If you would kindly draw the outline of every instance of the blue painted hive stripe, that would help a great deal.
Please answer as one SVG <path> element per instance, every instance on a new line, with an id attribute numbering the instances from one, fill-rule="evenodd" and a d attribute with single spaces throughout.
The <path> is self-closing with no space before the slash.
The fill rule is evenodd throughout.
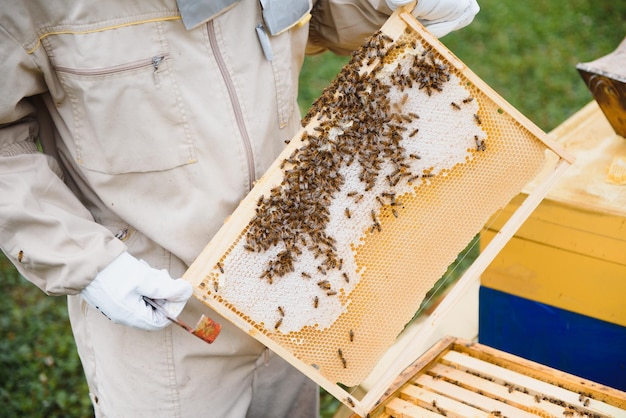
<path id="1" fill-rule="evenodd" d="M 577 376 L 621 390 L 626 392 L 626 327 L 621 326 L 492 289 L 482 286 L 479 295 L 479 341 L 484 344 Z"/>

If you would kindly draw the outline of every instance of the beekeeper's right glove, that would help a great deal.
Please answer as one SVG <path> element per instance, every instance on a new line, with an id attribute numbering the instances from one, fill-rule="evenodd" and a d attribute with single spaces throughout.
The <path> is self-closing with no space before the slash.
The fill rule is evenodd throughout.
<path id="1" fill-rule="evenodd" d="M 172 317 L 177 317 L 183 309 L 192 292 L 191 284 L 182 279 L 172 279 L 166 270 L 160 270 L 152 268 L 146 263 L 125 252 L 103 269 L 88 286 L 81 291 L 82 297 L 92 306 L 99 310 L 113 322 L 124 325 L 146 330 L 159 330 L 169 325 L 170 321 L 162 314 L 156 311 L 143 300 L 144 296 L 157 300 Z"/>

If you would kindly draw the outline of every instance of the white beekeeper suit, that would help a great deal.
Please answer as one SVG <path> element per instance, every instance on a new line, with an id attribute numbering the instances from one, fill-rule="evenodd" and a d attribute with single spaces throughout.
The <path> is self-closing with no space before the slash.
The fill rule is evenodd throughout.
<path id="1" fill-rule="evenodd" d="M 296 97 L 299 71 L 306 51 L 349 53 L 381 26 L 399 1 L 320 0 L 312 6 L 310 22 L 269 13 L 282 8 L 278 1 L 222 0 L 215 13 L 188 11 L 189 1 L 162 0 L 142 1 L 26 1 L 0 0 L 0 75 L 2 82 L 0 109 L 0 246 L 22 275 L 50 295 L 67 295 L 72 327 L 97 417 L 169 417 L 316 416 L 317 387 L 293 368 L 264 350 L 263 346 L 191 297 L 191 286 L 179 278 L 300 126 Z M 415 15 L 438 30 L 438 36 L 468 24 L 479 10 L 474 1 L 423 1 L 415 10 Z M 192 323 L 205 312 L 224 327 L 212 346 L 173 326 L 140 299 L 144 295 L 160 300 L 172 314 Z M 36 139 L 40 138 L 44 153 L 38 149 Z M 269 30 L 285 24 L 284 31 Z"/>

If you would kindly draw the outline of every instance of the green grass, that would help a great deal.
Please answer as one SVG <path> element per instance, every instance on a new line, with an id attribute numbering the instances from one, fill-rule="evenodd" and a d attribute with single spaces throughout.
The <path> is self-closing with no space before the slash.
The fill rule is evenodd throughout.
<path id="1" fill-rule="evenodd" d="M 591 96 L 575 68 L 576 63 L 593 60 L 613 51 L 626 34 L 626 2 L 573 0 L 566 2 L 559 1 L 525 2 L 487 0 L 479 2 L 482 9 L 470 26 L 441 40 L 478 75 L 508 101 L 541 128 L 548 131 L 554 128 L 591 100 Z"/>
<path id="2" fill-rule="evenodd" d="M 482 10 L 470 26 L 441 40 L 477 74 L 515 107 L 546 131 L 553 129 L 592 99 L 575 68 L 576 63 L 593 60 L 614 50 L 626 34 L 626 2 L 574 0 L 567 2 L 553 0 L 532 3 L 509 0 L 484 0 L 479 2 Z M 64 298 L 48 297 L 21 278 L 4 258 L 0 258 L 0 417 L 87 417 L 92 415 L 86 388 L 68 322 Z M 313 101 L 347 61 L 346 57 L 323 54 L 306 59 L 300 83 L 300 106 L 304 114 Z M 339 403 L 325 394 L 322 398 L 321 417 L 331 417 Z"/>
<path id="3" fill-rule="evenodd" d="M 71 334 L 64 297 L 48 297 L 20 276 L 2 255 L 0 263 L 0 417 L 88 417 L 93 415 L 81 366 Z"/>

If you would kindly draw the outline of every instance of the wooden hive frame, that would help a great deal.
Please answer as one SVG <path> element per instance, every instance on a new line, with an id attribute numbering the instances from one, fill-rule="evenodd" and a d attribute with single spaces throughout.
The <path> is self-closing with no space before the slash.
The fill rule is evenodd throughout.
<path id="1" fill-rule="evenodd" d="M 626 415 L 626 393 L 551 368 L 483 345 L 452 337 L 442 339 L 400 374 L 369 414 L 371 418 L 405 417 L 412 418 L 450 416 L 496 417 L 500 416 L 519 417 L 560 417 L 575 416 L 618 417 Z"/>
<path id="2" fill-rule="evenodd" d="M 388 348 L 419 305 L 425 293 L 441 276 L 431 272 L 426 281 L 426 290 L 416 295 L 403 289 L 411 280 L 411 276 L 404 278 L 403 285 L 395 285 L 394 293 L 383 293 L 381 297 L 371 297 L 365 303 L 360 298 L 368 281 L 362 279 L 360 283 L 337 296 L 348 313 L 334 321 L 342 324 L 341 332 L 350 350 L 349 357 L 334 340 L 330 343 L 322 338 L 315 343 L 315 353 L 300 350 L 298 341 L 304 340 L 298 332 L 279 333 L 285 314 L 282 306 L 278 307 L 273 320 L 259 321 L 245 308 L 234 306 L 223 294 L 224 258 L 238 245 L 259 208 L 271 191 L 280 185 L 284 178 L 282 167 L 303 144 L 307 135 L 321 125 L 314 111 L 306 126 L 297 134 L 187 271 L 183 277 L 192 283 L 196 297 L 237 326 L 271 349 L 360 415 L 366 415 L 401 371 L 414 361 L 420 353 L 411 352 L 409 345 L 377 383 L 360 400 L 353 396 L 347 386 L 354 386 L 364 380 L 363 373 L 371 372 L 384 349 Z M 572 160 L 558 145 L 550 142 L 545 134 L 503 99 L 472 72 L 442 44 L 419 24 L 411 14 L 401 8 L 395 12 L 381 29 L 380 35 L 396 40 L 408 33 L 419 37 L 437 57 L 437 63 L 444 63 L 481 97 L 483 104 L 488 101 L 496 117 L 506 117 L 510 126 L 520 130 L 534 146 L 535 159 L 533 164 L 537 164 L 537 154 L 549 149 L 558 156 L 558 161 L 502 228 L 499 233 L 465 273 L 429 319 L 429 326 L 416 338 L 426 338 L 434 332 L 443 317 L 467 289 L 479 276 L 543 198 Z M 438 267 L 445 269 L 495 210 L 504 206 L 524 186 L 524 181 L 505 194 L 505 201 L 497 201 L 492 209 L 483 209 L 480 217 L 475 219 L 463 237 L 447 250 L 450 261 L 442 261 Z M 387 202 L 377 215 L 372 211 L 374 224 L 366 236 L 373 237 L 379 218 L 384 230 L 393 229 L 394 216 L 398 217 L 392 203 Z M 495 138 L 488 137 L 488 152 L 470 151 L 478 160 L 504 151 Z M 404 308 L 403 314 L 389 319 L 385 309 L 391 299 Z M 387 327 L 385 341 L 373 341 L 378 327 Z M 355 358 L 362 358 L 359 373 L 352 374 L 346 363 L 352 366 Z M 424 187 L 430 186 L 430 170 L 424 170 L 420 176 Z M 367 335 L 370 341 L 355 341 L 353 349 L 353 325 L 359 336 Z M 365 304 L 368 308 L 356 318 L 350 310 Z M 377 262 L 388 264 L 390 254 L 381 253 Z M 364 71 L 370 70 L 385 58 L 371 60 Z M 309 335 L 324 336 L 324 328 L 309 330 Z M 444 245 L 454 231 L 454 226 L 448 226 L 451 230 L 444 234 Z M 521 177 L 530 180 L 537 170 L 533 169 Z M 484 150 L 484 144 L 475 136 L 477 150 Z M 387 281 L 385 273 L 382 281 L 376 285 L 385 290 Z M 253 286 L 254 276 L 242 286 Z M 455 178 L 454 167 L 448 171 L 450 178 Z M 409 292 L 410 301 L 401 300 Z M 368 267 L 366 272 L 375 271 L 375 267 Z M 375 245 L 372 258 L 378 255 Z M 387 221 L 383 222 L 382 215 L 386 213 Z M 486 119 L 493 116 L 481 113 Z M 523 151 L 519 158 L 524 163 Z M 443 219 L 438 223 L 446 223 L 445 214 Z M 334 322 L 329 329 L 337 328 Z M 478 114 L 474 114 L 475 118 L 480 122 Z M 465 208 L 459 207 L 457 213 Z"/>

